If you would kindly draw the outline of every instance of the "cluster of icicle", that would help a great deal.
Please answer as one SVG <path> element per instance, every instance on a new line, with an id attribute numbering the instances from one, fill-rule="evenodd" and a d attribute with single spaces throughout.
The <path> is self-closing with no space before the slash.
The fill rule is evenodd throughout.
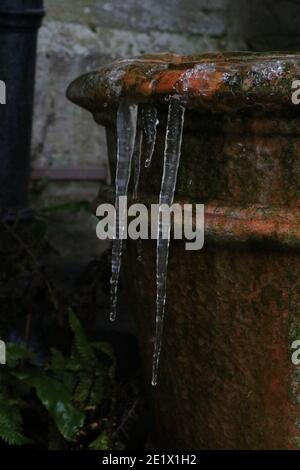
<path id="1" fill-rule="evenodd" d="M 122 256 L 125 214 L 119 207 L 119 196 L 127 196 L 128 187 L 132 168 L 134 166 L 134 196 L 137 197 L 139 180 L 141 168 L 141 158 L 143 139 L 145 139 L 145 167 L 150 167 L 155 146 L 158 118 L 156 108 L 148 106 L 139 110 L 137 105 L 121 102 L 118 109 L 117 118 L 117 158 L 116 181 L 116 237 L 113 241 L 112 248 L 111 304 L 110 318 L 112 322 L 116 319 L 118 286 Z M 181 146 L 185 107 L 178 96 L 171 96 L 169 100 L 168 116 L 165 141 L 163 174 L 159 198 L 159 205 L 166 204 L 170 206 L 173 203 L 181 151 Z M 156 283 L 157 287 L 156 306 L 156 328 L 153 358 L 152 385 L 157 385 L 158 370 L 162 343 L 163 328 L 165 312 L 168 261 L 170 238 L 170 227 L 166 236 L 162 234 L 164 229 L 160 212 L 159 210 L 158 223 L 156 265 Z M 142 128 L 137 127 L 138 113 L 142 117 Z"/>

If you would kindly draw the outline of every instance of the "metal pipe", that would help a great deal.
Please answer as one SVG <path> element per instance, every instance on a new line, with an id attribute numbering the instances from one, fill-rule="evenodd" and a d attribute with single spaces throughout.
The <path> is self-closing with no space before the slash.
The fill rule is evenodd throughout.
<path id="1" fill-rule="evenodd" d="M 12 213 L 23 214 L 27 213 L 30 158 L 30 151 L 32 127 L 33 106 L 37 37 L 37 33 L 44 15 L 43 0 L 1 0 L 0 5 L 0 80 L 6 84 L 6 104 L 0 104 L 0 210 L 1 216 Z"/>

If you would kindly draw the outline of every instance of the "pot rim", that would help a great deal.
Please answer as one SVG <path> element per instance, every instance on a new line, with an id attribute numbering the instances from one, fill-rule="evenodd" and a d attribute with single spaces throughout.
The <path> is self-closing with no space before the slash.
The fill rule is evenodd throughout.
<path id="1" fill-rule="evenodd" d="M 257 53 L 247 52 L 229 52 L 193 55 L 179 55 L 170 53 L 148 54 L 128 59 L 121 59 L 99 69 L 82 75 L 71 83 L 67 91 L 68 99 L 93 113 L 104 112 L 110 113 L 115 110 L 120 100 L 126 100 L 130 103 L 138 103 L 161 105 L 172 95 L 176 95 L 185 102 L 188 108 L 206 112 L 234 112 L 242 110 L 259 110 L 263 112 L 276 112 L 297 107 L 292 103 L 293 86 L 294 80 L 300 80 L 300 53 L 288 52 L 284 53 L 280 52 Z"/>

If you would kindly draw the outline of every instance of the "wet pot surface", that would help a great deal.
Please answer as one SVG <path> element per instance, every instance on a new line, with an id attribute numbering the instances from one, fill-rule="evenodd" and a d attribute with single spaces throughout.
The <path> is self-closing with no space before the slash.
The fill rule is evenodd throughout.
<path id="1" fill-rule="evenodd" d="M 159 123 L 151 167 L 143 168 L 147 149 L 142 146 L 142 161 L 138 200 L 148 203 L 157 202 L 162 174 L 167 110 L 170 96 L 176 95 L 186 107 L 180 162 L 175 197 L 176 202 L 205 203 L 205 245 L 201 251 L 185 251 L 184 241 L 172 241 L 170 246 L 165 326 L 158 387 L 150 387 L 155 317 L 155 241 L 142 241 L 142 261 L 138 260 L 136 241 L 129 242 L 124 260 L 145 370 L 145 375 L 156 419 L 159 445 L 183 449 L 283 449 L 300 448 L 299 401 L 300 370 L 292 362 L 291 344 L 300 338 L 300 292 L 298 285 L 300 266 L 300 124 L 298 107 L 292 103 L 293 82 L 300 78 L 300 58 L 296 54 L 274 54 L 259 55 L 221 54 L 184 57 L 169 54 L 144 57 L 118 62 L 77 79 L 68 90 L 68 98 L 92 112 L 97 122 L 107 127 L 111 164 L 115 167 L 116 151 L 115 117 L 119 102 L 137 103 L 140 107 L 155 106 L 158 111 Z"/>

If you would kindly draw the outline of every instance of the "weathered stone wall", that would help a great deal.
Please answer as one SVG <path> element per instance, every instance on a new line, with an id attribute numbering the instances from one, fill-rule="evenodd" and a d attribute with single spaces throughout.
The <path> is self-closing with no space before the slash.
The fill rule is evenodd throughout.
<path id="1" fill-rule="evenodd" d="M 103 166 L 106 173 L 106 147 L 103 129 L 96 126 L 88 113 L 67 102 L 65 92 L 68 84 L 78 75 L 119 57 L 126 57 L 147 52 L 172 51 L 179 53 L 187 53 L 212 51 L 226 48 L 226 0 L 58 0 L 45 0 L 47 14 L 39 38 L 35 113 L 32 152 L 33 167 L 72 168 Z M 43 203 L 54 198 L 66 199 L 75 196 L 81 199 L 95 193 L 95 184 L 73 184 L 48 185 L 40 199 Z"/>
<path id="2" fill-rule="evenodd" d="M 120 57 L 126 57 L 147 52 L 172 51 L 185 54 L 219 50 L 300 50 L 300 0 L 191 0 L 45 0 L 47 15 L 40 31 L 36 89 L 36 101 L 32 153 L 33 167 L 76 168 L 102 168 L 104 176 L 108 174 L 105 137 L 103 129 L 96 126 L 88 113 L 67 102 L 65 92 L 67 85 L 78 75 Z M 55 197 L 67 198 L 89 198 L 95 194 L 97 183 L 80 183 L 48 185 L 39 201 L 51 200 Z"/>

